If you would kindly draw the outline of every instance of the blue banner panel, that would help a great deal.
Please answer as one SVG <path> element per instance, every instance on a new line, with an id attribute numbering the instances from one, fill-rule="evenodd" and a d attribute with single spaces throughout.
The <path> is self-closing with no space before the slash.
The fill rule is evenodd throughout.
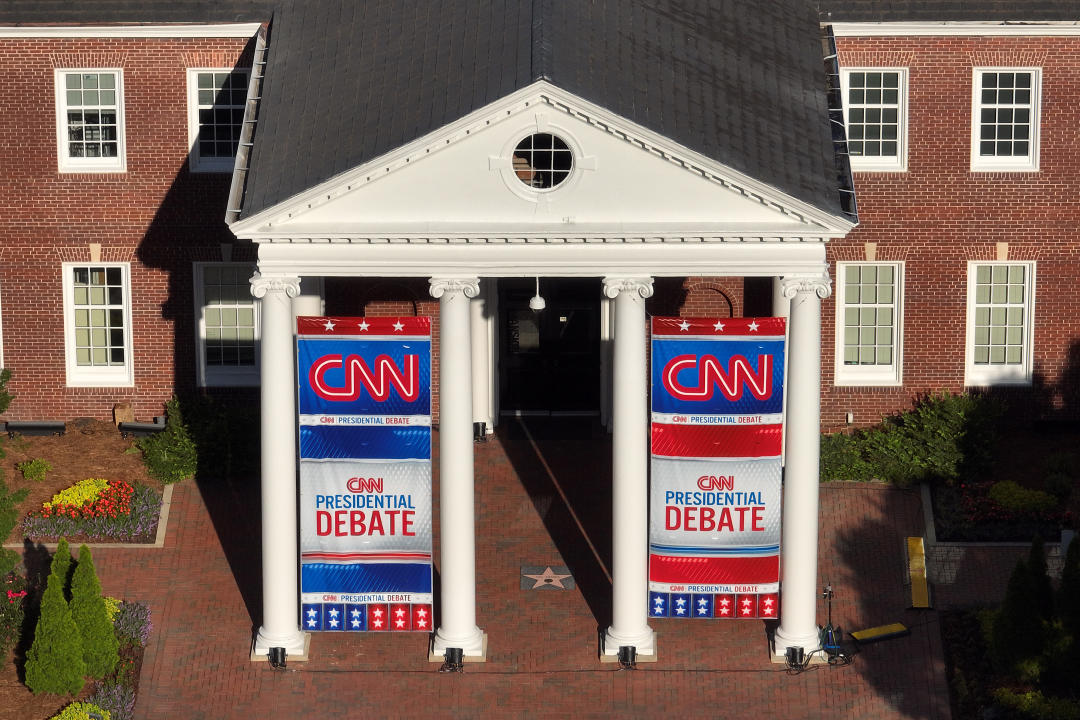
<path id="1" fill-rule="evenodd" d="M 431 567 L 429 563 L 364 563 L 352 564 L 306 563 L 302 565 L 302 586 L 306 589 L 319 587 L 319 592 L 359 594 L 372 593 L 432 593 Z"/>
<path id="2" fill-rule="evenodd" d="M 431 459 L 431 427 L 418 426 L 394 427 L 364 426 L 360 427 L 318 426 L 300 425 L 300 458 L 305 459 L 313 458 L 328 459 L 368 459 L 388 460 Z"/>
<path id="3" fill-rule="evenodd" d="M 651 324 L 651 431 L 649 564 L 650 616 L 674 618 L 758 617 L 757 598 L 778 591 L 781 529 L 781 470 L 785 353 L 785 318 L 665 318 L 653 317 Z M 746 598 L 746 611 L 735 609 L 736 598 Z M 729 595 L 718 608 L 718 594 Z"/>
<path id="4" fill-rule="evenodd" d="M 301 595 L 304 628 L 313 631 L 428 631 L 431 623 L 432 578 L 431 461 L 431 323 L 428 317 L 377 318 L 301 317 L 297 319 L 297 369 L 299 438 Z"/>
<path id="5" fill-rule="evenodd" d="M 652 344 L 652 411 L 656 413 L 715 415 L 759 415 L 780 413 L 782 409 L 784 366 L 784 337 L 744 339 L 654 338 Z"/>
<path id="6" fill-rule="evenodd" d="M 400 338 L 372 339 L 346 338 L 309 338 L 298 341 L 297 365 L 300 382 L 299 413 L 303 415 L 429 415 L 431 375 L 430 358 L 430 341 L 425 338 Z"/>

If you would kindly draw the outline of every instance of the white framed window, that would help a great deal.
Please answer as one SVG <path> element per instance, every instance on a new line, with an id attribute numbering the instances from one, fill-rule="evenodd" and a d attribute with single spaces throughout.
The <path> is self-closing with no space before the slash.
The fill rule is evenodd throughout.
<path id="1" fill-rule="evenodd" d="M 903 312 L 903 290 L 904 264 L 900 262 L 837 262 L 835 385 L 899 385 L 902 381 Z"/>
<path id="2" fill-rule="evenodd" d="M 968 269 L 966 355 L 966 385 L 1029 384 L 1032 377 L 1034 290 L 1035 265 L 1031 262 L 969 262 Z"/>
<path id="3" fill-rule="evenodd" d="M 63 263 L 63 280 L 67 385 L 72 386 L 133 386 L 133 369 L 131 327 L 130 268 L 128 263 L 93 263 L 87 264 Z"/>
<path id="4" fill-rule="evenodd" d="M 121 69 L 56 69 L 55 74 L 57 121 L 58 163 L 60 172 L 122 172 L 126 170 L 123 93 L 123 73 Z"/>
<path id="5" fill-rule="evenodd" d="M 971 170 L 976 171 L 1037 171 L 1039 167 L 1039 144 L 1041 73 L 1040 68 L 975 68 L 973 72 L 972 127 L 972 151 Z"/>
<path id="6" fill-rule="evenodd" d="M 880 171 L 905 171 L 907 160 L 907 80 L 908 72 L 906 68 L 853 68 L 844 70 L 840 75 L 850 163 L 853 170 Z"/>
<path id="7" fill-rule="evenodd" d="M 259 325 L 258 304 L 250 293 L 250 279 L 255 270 L 255 264 L 209 262 L 194 265 L 195 315 L 197 321 L 198 379 L 199 386 L 255 386 L 259 384 Z"/>
<path id="8" fill-rule="evenodd" d="M 232 172 L 242 128 L 247 94 L 249 73 L 248 69 L 190 68 L 188 72 L 189 141 L 190 145 L 189 166 L 193 172 Z"/>

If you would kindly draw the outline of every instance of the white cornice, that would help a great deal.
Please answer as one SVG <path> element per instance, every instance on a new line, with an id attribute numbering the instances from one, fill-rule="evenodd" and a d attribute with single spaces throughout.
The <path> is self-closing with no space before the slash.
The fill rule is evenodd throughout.
<path id="1" fill-rule="evenodd" d="M 687 275 L 821 277 L 827 272 L 826 245 L 820 237 L 807 242 L 682 242 L 676 251 L 668 242 L 616 241 L 575 243 L 527 242 L 508 237 L 499 242 L 472 241 L 463 252 L 464 240 L 422 243 L 388 239 L 375 243 L 335 242 L 313 238 L 304 243 L 276 242 L 259 245 L 259 271 L 270 276 L 287 275 L 349 277 L 522 277 L 534 275 L 588 277 L 602 276 L 655 277 L 682 277 Z"/>
<path id="2" fill-rule="evenodd" d="M 893 37 L 916 36 L 1013 36 L 1021 37 L 1034 36 L 1080 36 L 1080 20 L 1073 22 L 969 22 L 953 21 L 931 22 L 848 22 L 827 23 L 836 37 Z"/>
<path id="3" fill-rule="evenodd" d="M 18 39 L 23 38 L 192 38 L 249 38 L 255 35 L 260 27 L 260 23 L 228 23 L 224 24 L 130 25 L 96 26 L 0 26 L 0 38 Z"/>
<path id="4" fill-rule="evenodd" d="M 807 234 L 843 237 L 855 224 L 841 216 L 834 215 L 788 195 L 776 188 L 746 175 L 544 81 L 537 81 L 440 129 L 254 215 L 235 222 L 230 227 L 237 237 L 251 239 L 293 234 L 297 229 L 278 226 L 289 221 L 295 221 L 308 211 L 435 153 L 495 123 L 535 107 L 540 104 L 574 117 L 639 148 L 791 218 L 807 228 Z"/>

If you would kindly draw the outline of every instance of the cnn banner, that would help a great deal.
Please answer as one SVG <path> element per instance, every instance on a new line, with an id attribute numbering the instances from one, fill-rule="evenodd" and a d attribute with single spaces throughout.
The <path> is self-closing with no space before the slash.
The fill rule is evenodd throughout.
<path id="1" fill-rule="evenodd" d="M 652 318 L 651 363 L 652 398 L 649 585 L 651 617 L 764 618 L 778 617 L 779 553 L 781 530 L 781 464 L 785 331 L 784 318 Z"/>
<path id="2" fill-rule="evenodd" d="M 376 318 L 302 317 L 297 319 L 297 349 L 300 474 L 301 626 L 307 631 L 431 631 L 432 601 L 431 345 L 430 317 Z"/>

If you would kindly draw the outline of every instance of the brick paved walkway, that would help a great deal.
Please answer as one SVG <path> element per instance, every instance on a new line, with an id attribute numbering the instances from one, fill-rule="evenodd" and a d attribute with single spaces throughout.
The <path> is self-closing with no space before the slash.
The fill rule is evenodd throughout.
<path id="1" fill-rule="evenodd" d="M 824 485 L 820 575 L 835 587 L 834 620 L 848 630 L 899 620 L 911 627 L 911 636 L 867 647 L 850 667 L 819 666 L 794 677 L 768 661 L 765 625 L 756 621 L 653 620 L 658 636 L 659 662 L 623 672 L 596 661 L 597 626 L 608 621 L 610 590 L 604 567 L 610 565 L 610 440 L 584 421 L 530 422 L 534 445 L 514 420 L 503 424 L 498 437 L 476 447 L 478 518 L 478 621 L 489 637 L 489 662 L 467 665 L 463 674 L 439 674 L 426 660 L 426 635 L 314 634 L 309 663 L 292 662 L 284 672 L 247 660 L 252 626 L 260 617 L 258 482 L 185 484 L 177 488 L 164 550 L 102 550 L 94 555 L 105 593 L 149 603 L 156 624 L 147 649 L 137 709 L 138 718 L 455 717 L 638 716 L 672 713 L 713 717 L 948 718 L 949 712 L 936 612 L 905 611 L 903 536 L 922 533 L 919 495 L 875 486 Z M 520 590 L 521 565 L 567 565 L 578 586 L 569 592 Z"/>

